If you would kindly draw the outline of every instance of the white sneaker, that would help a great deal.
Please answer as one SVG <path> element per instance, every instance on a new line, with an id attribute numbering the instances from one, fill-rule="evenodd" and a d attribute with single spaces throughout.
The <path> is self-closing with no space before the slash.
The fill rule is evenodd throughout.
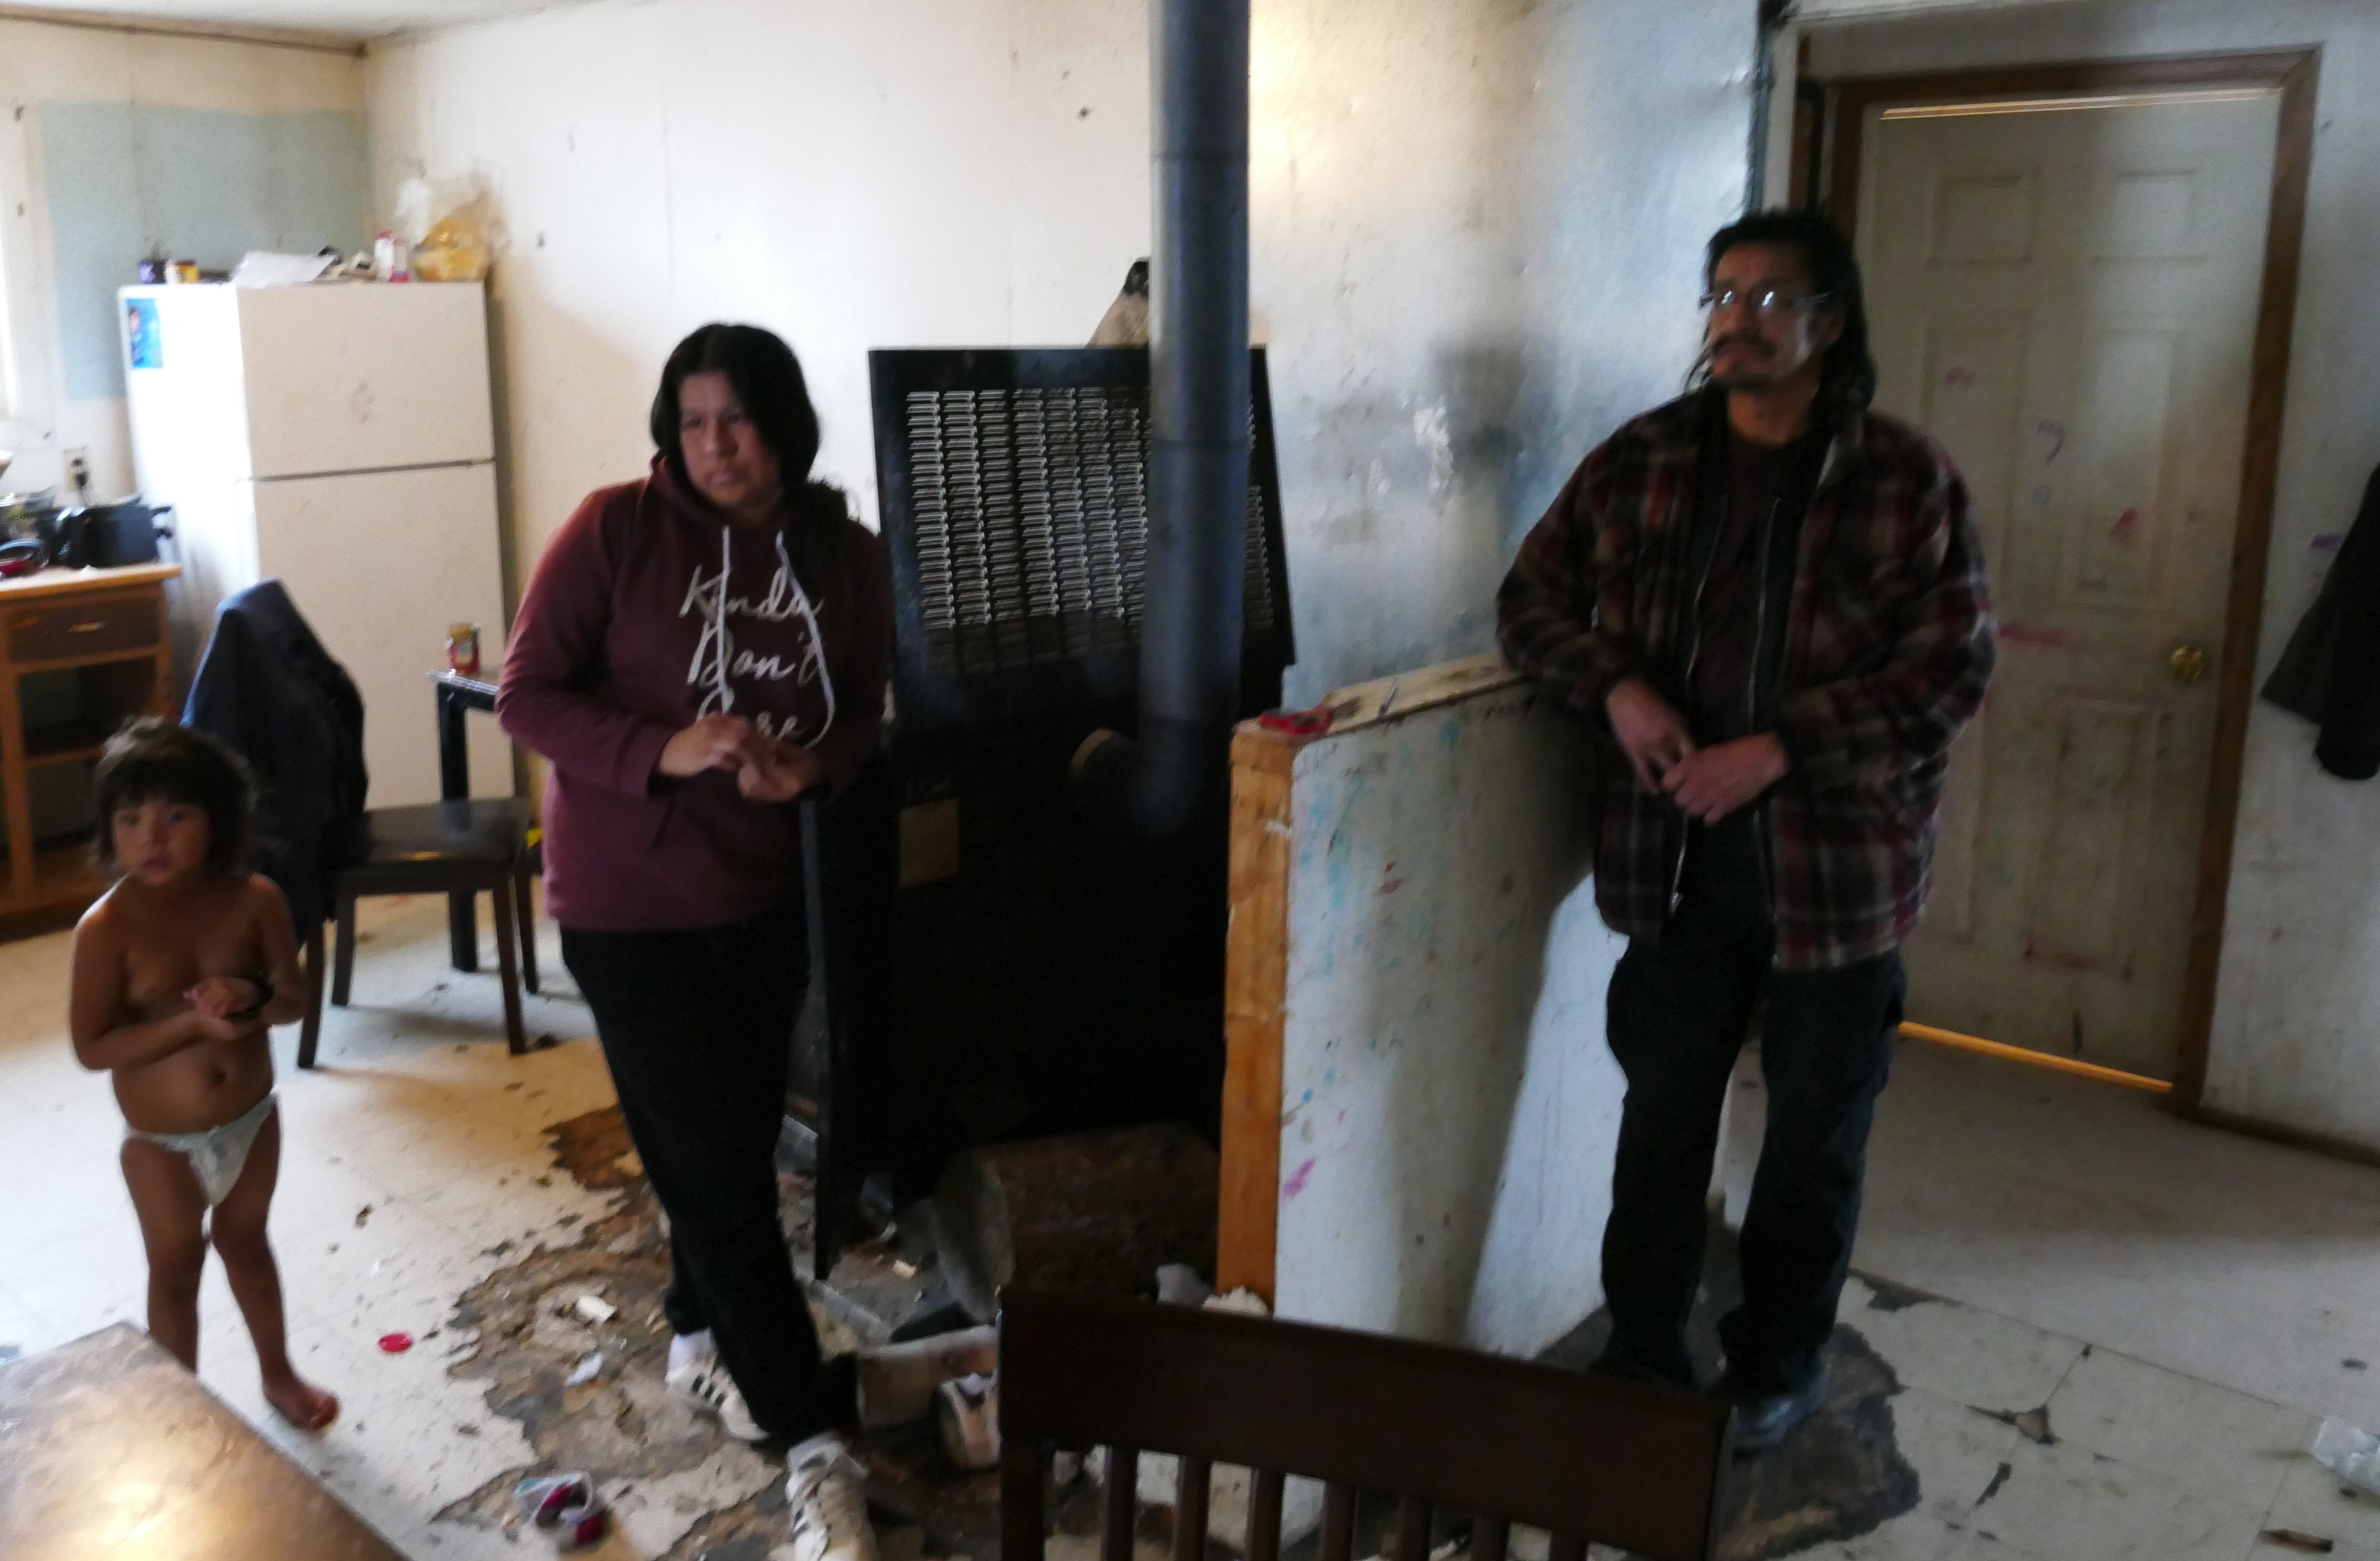
<path id="1" fill-rule="evenodd" d="M 998 1360 L 998 1333 L 995 1327 L 985 1326 L 859 1351 L 856 1359 L 857 1392 L 861 1425 L 870 1431 L 920 1421 L 932 1412 L 935 1393 L 944 1383 L 965 1376 L 995 1372 Z"/>
<path id="2" fill-rule="evenodd" d="M 716 1417 L 729 1436 L 749 1444 L 767 1440 L 767 1434 L 751 1417 L 742 1395 L 714 1348 L 705 1350 L 668 1372 L 664 1380 L 668 1392 L 690 1407 Z"/>
<path id="3" fill-rule="evenodd" d="M 865 1496 L 865 1471 L 837 1435 L 825 1434 L 801 1444 L 789 1453 L 786 1494 L 790 1518 L 789 1561 L 875 1561 L 876 1543 Z"/>
<path id="4" fill-rule="evenodd" d="M 669 1346 L 665 1373 L 675 1372 L 689 1362 L 716 1350 L 711 1332 L 706 1328 L 692 1334 L 674 1334 Z"/>
<path id="5" fill-rule="evenodd" d="M 998 1421 L 999 1405 L 997 1378 L 990 1375 L 973 1374 L 943 1384 L 935 1395 L 935 1411 L 942 1445 L 953 1466 L 965 1471 L 978 1471 L 994 1468 L 1001 1460 L 1001 1444 Z"/>

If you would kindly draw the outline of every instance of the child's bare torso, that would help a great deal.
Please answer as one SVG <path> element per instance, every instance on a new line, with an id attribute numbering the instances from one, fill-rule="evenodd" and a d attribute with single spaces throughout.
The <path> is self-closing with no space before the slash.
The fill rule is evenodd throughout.
<path id="1" fill-rule="evenodd" d="M 109 892 L 106 903 L 123 950 L 118 1022 L 143 1022 L 168 1017 L 190 1006 L 184 994 L 201 979 L 213 976 L 252 978 L 268 967 L 257 897 L 244 875 L 225 873 L 169 899 L 128 878 Z M 258 1021 L 233 1041 L 198 1041 L 152 1062 L 114 1070 L 114 1090 L 128 1127 L 161 1133 L 198 1132 L 233 1120 L 261 1101 L 273 1086 L 273 1067 L 267 1030 Z"/>

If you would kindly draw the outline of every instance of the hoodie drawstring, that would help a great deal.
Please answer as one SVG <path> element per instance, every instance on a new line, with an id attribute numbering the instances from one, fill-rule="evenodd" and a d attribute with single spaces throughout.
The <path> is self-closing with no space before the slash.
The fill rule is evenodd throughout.
<path id="1" fill-rule="evenodd" d="M 822 635 L 812 604 L 794 567 L 782 528 L 774 535 L 775 548 L 783 573 L 794 591 L 795 604 L 809 636 L 825 707 L 824 722 L 813 735 L 799 740 L 805 748 L 813 748 L 831 731 L 836 716 L 836 702 Z M 722 526 L 722 571 L 715 598 L 711 632 L 715 658 L 713 687 L 721 713 L 732 713 L 735 698 L 729 677 L 728 599 L 733 563 L 733 527 Z"/>
<path id="2" fill-rule="evenodd" d="M 804 747 L 815 747 L 833 726 L 836 712 L 836 699 L 828 667 L 826 647 L 811 604 L 793 565 L 783 531 L 781 528 L 775 534 L 776 552 L 786 578 L 793 587 L 797 607 L 808 630 L 817 665 L 825 710 L 824 720 L 818 731 L 803 742 Z"/>
<path id="3" fill-rule="evenodd" d="M 722 543 L 722 570 L 715 596 L 711 631 L 714 659 L 714 688 L 721 713 L 732 713 L 735 697 L 729 680 L 728 598 L 733 562 L 732 550 L 733 526 L 722 525 L 721 529 Z"/>

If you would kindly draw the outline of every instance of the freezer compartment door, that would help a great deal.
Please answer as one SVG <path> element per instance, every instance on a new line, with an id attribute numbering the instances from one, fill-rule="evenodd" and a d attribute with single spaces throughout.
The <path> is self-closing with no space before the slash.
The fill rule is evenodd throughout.
<path id="1" fill-rule="evenodd" d="M 237 289 L 250 470 L 261 479 L 491 460 L 493 452 L 484 293 L 479 284 L 406 284 Z"/>
<path id="2" fill-rule="evenodd" d="M 280 579 L 323 643 L 357 681 L 366 706 L 366 756 L 370 774 L 370 806 L 400 806 L 437 800 L 439 787 L 434 697 L 427 676 L 443 667 L 445 632 L 451 622 L 480 626 L 483 665 L 491 677 L 502 663 L 505 625 L 493 467 L 479 465 L 262 482 L 254 486 L 259 563 L 263 577 Z M 469 741 L 473 796 L 503 797 L 514 794 L 512 750 L 490 719 L 474 716 Z"/>

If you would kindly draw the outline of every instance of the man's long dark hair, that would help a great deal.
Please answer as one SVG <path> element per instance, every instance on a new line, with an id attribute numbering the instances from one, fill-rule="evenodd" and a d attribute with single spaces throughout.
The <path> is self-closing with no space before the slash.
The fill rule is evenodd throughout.
<path id="1" fill-rule="evenodd" d="M 1864 411 L 1876 393 L 1877 372 L 1870 347 L 1862 280 L 1852 246 L 1829 217 L 1813 211 L 1775 209 L 1750 214 L 1714 234 L 1707 246 L 1705 271 L 1706 287 L 1711 287 L 1718 262 L 1731 250 L 1749 244 L 1788 245 L 1799 252 L 1809 274 L 1812 292 L 1828 296 L 1828 308 L 1839 313 L 1843 322 L 1843 332 L 1823 358 L 1819 402 L 1837 414 Z M 1692 378 L 1697 387 L 1708 382 L 1707 348 Z"/>
<path id="2" fill-rule="evenodd" d="M 677 477 L 687 480 L 682 447 L 680 392 L 684 380 L 696 373 L 719 372 L 734 390 L 746 417 L 780 464 L 786 506 L 792 520 L 786 540 L 808 591 L 820 591 L 840 547 L 841 521 L 850 515 L 848 501 L 839 489 L 809 478 L 820 444 L 820 428 L 797 358 L 787 344 L 769 330 L 752 325 L 713 323 L 698 328 L 680 342 L 666 361 L 650 415 L 650 434 Z"/>

